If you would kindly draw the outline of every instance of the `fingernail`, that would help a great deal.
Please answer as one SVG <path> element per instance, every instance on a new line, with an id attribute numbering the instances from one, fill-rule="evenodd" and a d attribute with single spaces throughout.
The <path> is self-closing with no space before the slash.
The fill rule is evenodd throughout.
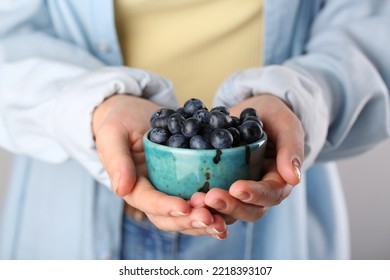
<path id="1" fill-rule="evenodd" d="M 226 203 L 223 201 L 219 199 L 216 199 L 211 202 L 209 206 L 210 206 L 216 210 L 224 210 L 226 207 Z"/>
<path id="2" fill-rule="evenodd" d="M 210 235 L 214 238 L 220 240 L 224 240 L 224 238 L 222 238 L 218 235 Z"/>
<path id="3" fill-rule="evenodd" d="M 250 194 L 249 193 L 240 191 L 241 192 L 233 193 L 232 196 L 242 201 L 248 201 L 250 197 Z"/>
<path id="4" fill-rule="evenodd" d="M 296 159 L 293 159 L 292 164 L 294 172 L 296 176 L 299 180 L 300 182 L 301 178 L 301 169 L 300 171 L 301 166 L 300 162 Z"/>
<path id="5" fill-rule="evenodd" d="M 218 235 L 224 233 L 219 231 L 215 228 L 213 227 L 207 227 L 206 230 L 206 232 L 210 234 L 211 235 Z"/>
<path id="6" fill-rule="evenodd" d="M 179 211 L 174 210 L 170 212 L 170 215 L 174 217 L 178 217 L 184 216 L 188 215 L 180 211 Z"/>
<path id="7" fill-rule="evenodd" d="M 197 228 L 206 228 L 207 226 L 207 225 L 200 221 L 193 221 L 191 224 L 192 227 Z"/>
<path id="8" fill-rule="evenodd" d="M 114 193 L 117 194 L 117 190 L 119 186 L 120 183 L 120 179 L 121 175 L 119 171 L 116 171 L 113 176 L 112 183 L 113 181 L 113 185 Z"/>
<path id="9" fill-rule="evenodd" d="M 217 235 L 218 234 L 212 235 L 210 235 L 214 238 L 220 240 L 224 240 L 228 237 L 229 233 L 227 229 L 225 233 L 225 234 L 221 236 L 221 234 Z"/>

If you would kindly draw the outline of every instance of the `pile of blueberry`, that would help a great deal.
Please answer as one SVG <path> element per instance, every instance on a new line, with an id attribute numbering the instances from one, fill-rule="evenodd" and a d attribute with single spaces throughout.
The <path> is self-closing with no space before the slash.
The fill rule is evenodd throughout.
<path id="1" fill-rule="evenodd" d="M 220 149 L 241 146 L 252 143 L 263 137 L 263 125 L 259 118 L 255 109 L 251 108 L 247 108 L 242 111 L 239 118 L 231 115 L 228 107 L 222 106 L 218 106 L 208 110 L 200 99 L 192 98 L 184 102 L 184 105 L 176 110 L 165 108 L 158 109 L 149 120 L 152 128 L 148 136 L 150 141 L 163 145 L 180 148 L 201 149 Z"/>

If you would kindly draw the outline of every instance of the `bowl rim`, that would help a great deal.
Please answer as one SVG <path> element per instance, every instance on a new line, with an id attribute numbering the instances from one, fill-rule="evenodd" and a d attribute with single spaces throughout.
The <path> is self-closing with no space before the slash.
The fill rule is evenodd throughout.
<path id="1" fill-rule="evenodd" d="M 214 155 L 216 150 L 220 150 L 224 153 L 229 153 L 240 152 L 241 150 L 246 151 L 247 147 L 251 148 L 254 147 L 260 147 L 265 144 L 267 140 L 267 136 L 266 132 L 263 131 L 263 133 L 262 137 L 258 140 L 252 143 L 245 145 L 236 147 L 219 149 L 195 149 L 183 148 L 171 147 L 153 142 L 148 139 L 148 134 L 150 133 L 151 129 L 150 129 L 144 134 L 143 139 L 144 151 L 145 149 L 145 145 L 157 149 L 161 151 L 179 153 L 188 153 L 193 154 L 200 153 Z"/>

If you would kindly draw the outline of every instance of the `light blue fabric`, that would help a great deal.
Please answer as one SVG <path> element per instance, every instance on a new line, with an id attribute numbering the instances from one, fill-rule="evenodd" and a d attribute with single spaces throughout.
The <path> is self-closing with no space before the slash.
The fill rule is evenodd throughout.
<path id="1" fill-rule="evenodd" d="M 130 92 L 164 105 L 177 106 L 172 87 L 169 82 L 160 77 L 144 71 L 121 66 L 122 60 L 116 35 L 112 0 L 61 1 L 47 0 L 2 0 L 0 7 L 0 145 L 16 155 L 7 202 L 0 226 L 0 259 L 68 259 L 167 258 L 200 259 L 205 258 L 308 259 L 312 258 L 336 259 L 349 257 L 349 242 L 347 217 L 340 183 L 334 163 L 329 161 L 363 152 L 390 135 L 389 114 L 390 56 L 386 53 L 390 42 L 387 29 L 390 24 L 390 2 L 377 0 L 281 0 L 265 1 L 264 68 L 245 70 L 228 78 L 218 92 L 216 103 L 233 104 L 252 95 L 268 90 L 290 103 L 302 122 L 307 134 L 305 170 L 302 181 L 285 201 L 273 208 L 257 223 L 236 222 L 230 229 L 230 237 L 225 241 L 160 232 L 150 224 L 138 224 L 133 221 L 123 221 L 123 202 L 110 191 L 108 178 L 98 159 L 89 127 L 93 108 L 109 95 Z"/>

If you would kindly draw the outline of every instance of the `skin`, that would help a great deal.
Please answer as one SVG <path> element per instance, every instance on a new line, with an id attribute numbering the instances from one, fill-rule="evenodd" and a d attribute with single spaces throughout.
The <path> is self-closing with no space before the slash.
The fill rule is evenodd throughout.
<path id="1" fill-rule="evenodd" d="M 189 201 L 176 197 L 167 195 L 156 190 L 147 179 L 146 166 L 142 143 L 143 134 L 150 128 L 149 120 L 152 115 L 159 107 L 147 100 L 128 95 L 114 95 L 106 100 L 94 110 L 92 127 L 96 143 L 96 148 L 101 161 L 108 173 L 115 193 L 124 199 L 127 203 L 145 213 L 151 222 L 163 231 L 175 231 L 191 235 L 206 235 L 219 239 L 225 239 L 228 235 L 228 225 L 238 220 L 249 221 L 255 221 L 261 218 L 270 207 L 278 204 L 289 195 L 293 187 L 299 183 L 299 168 L 303 160 L 303 147 L 304 133 L 300 122 L 288 106 L 282 100 L 270 95 L 262 95 L 248 99 L 241 103 L 231 108 L 231 114 L 238 116 L 245 107 L 252 107 L 257 110 L 267 132 L 273 152 L 266 162 L 266 172 L 262 180 L 258 182 L 250 181 L 238 181 L 233 184 L 228 192 L 220 189 L 212 189 L 207 194 L 201 193 L 195 193 Z"/>

